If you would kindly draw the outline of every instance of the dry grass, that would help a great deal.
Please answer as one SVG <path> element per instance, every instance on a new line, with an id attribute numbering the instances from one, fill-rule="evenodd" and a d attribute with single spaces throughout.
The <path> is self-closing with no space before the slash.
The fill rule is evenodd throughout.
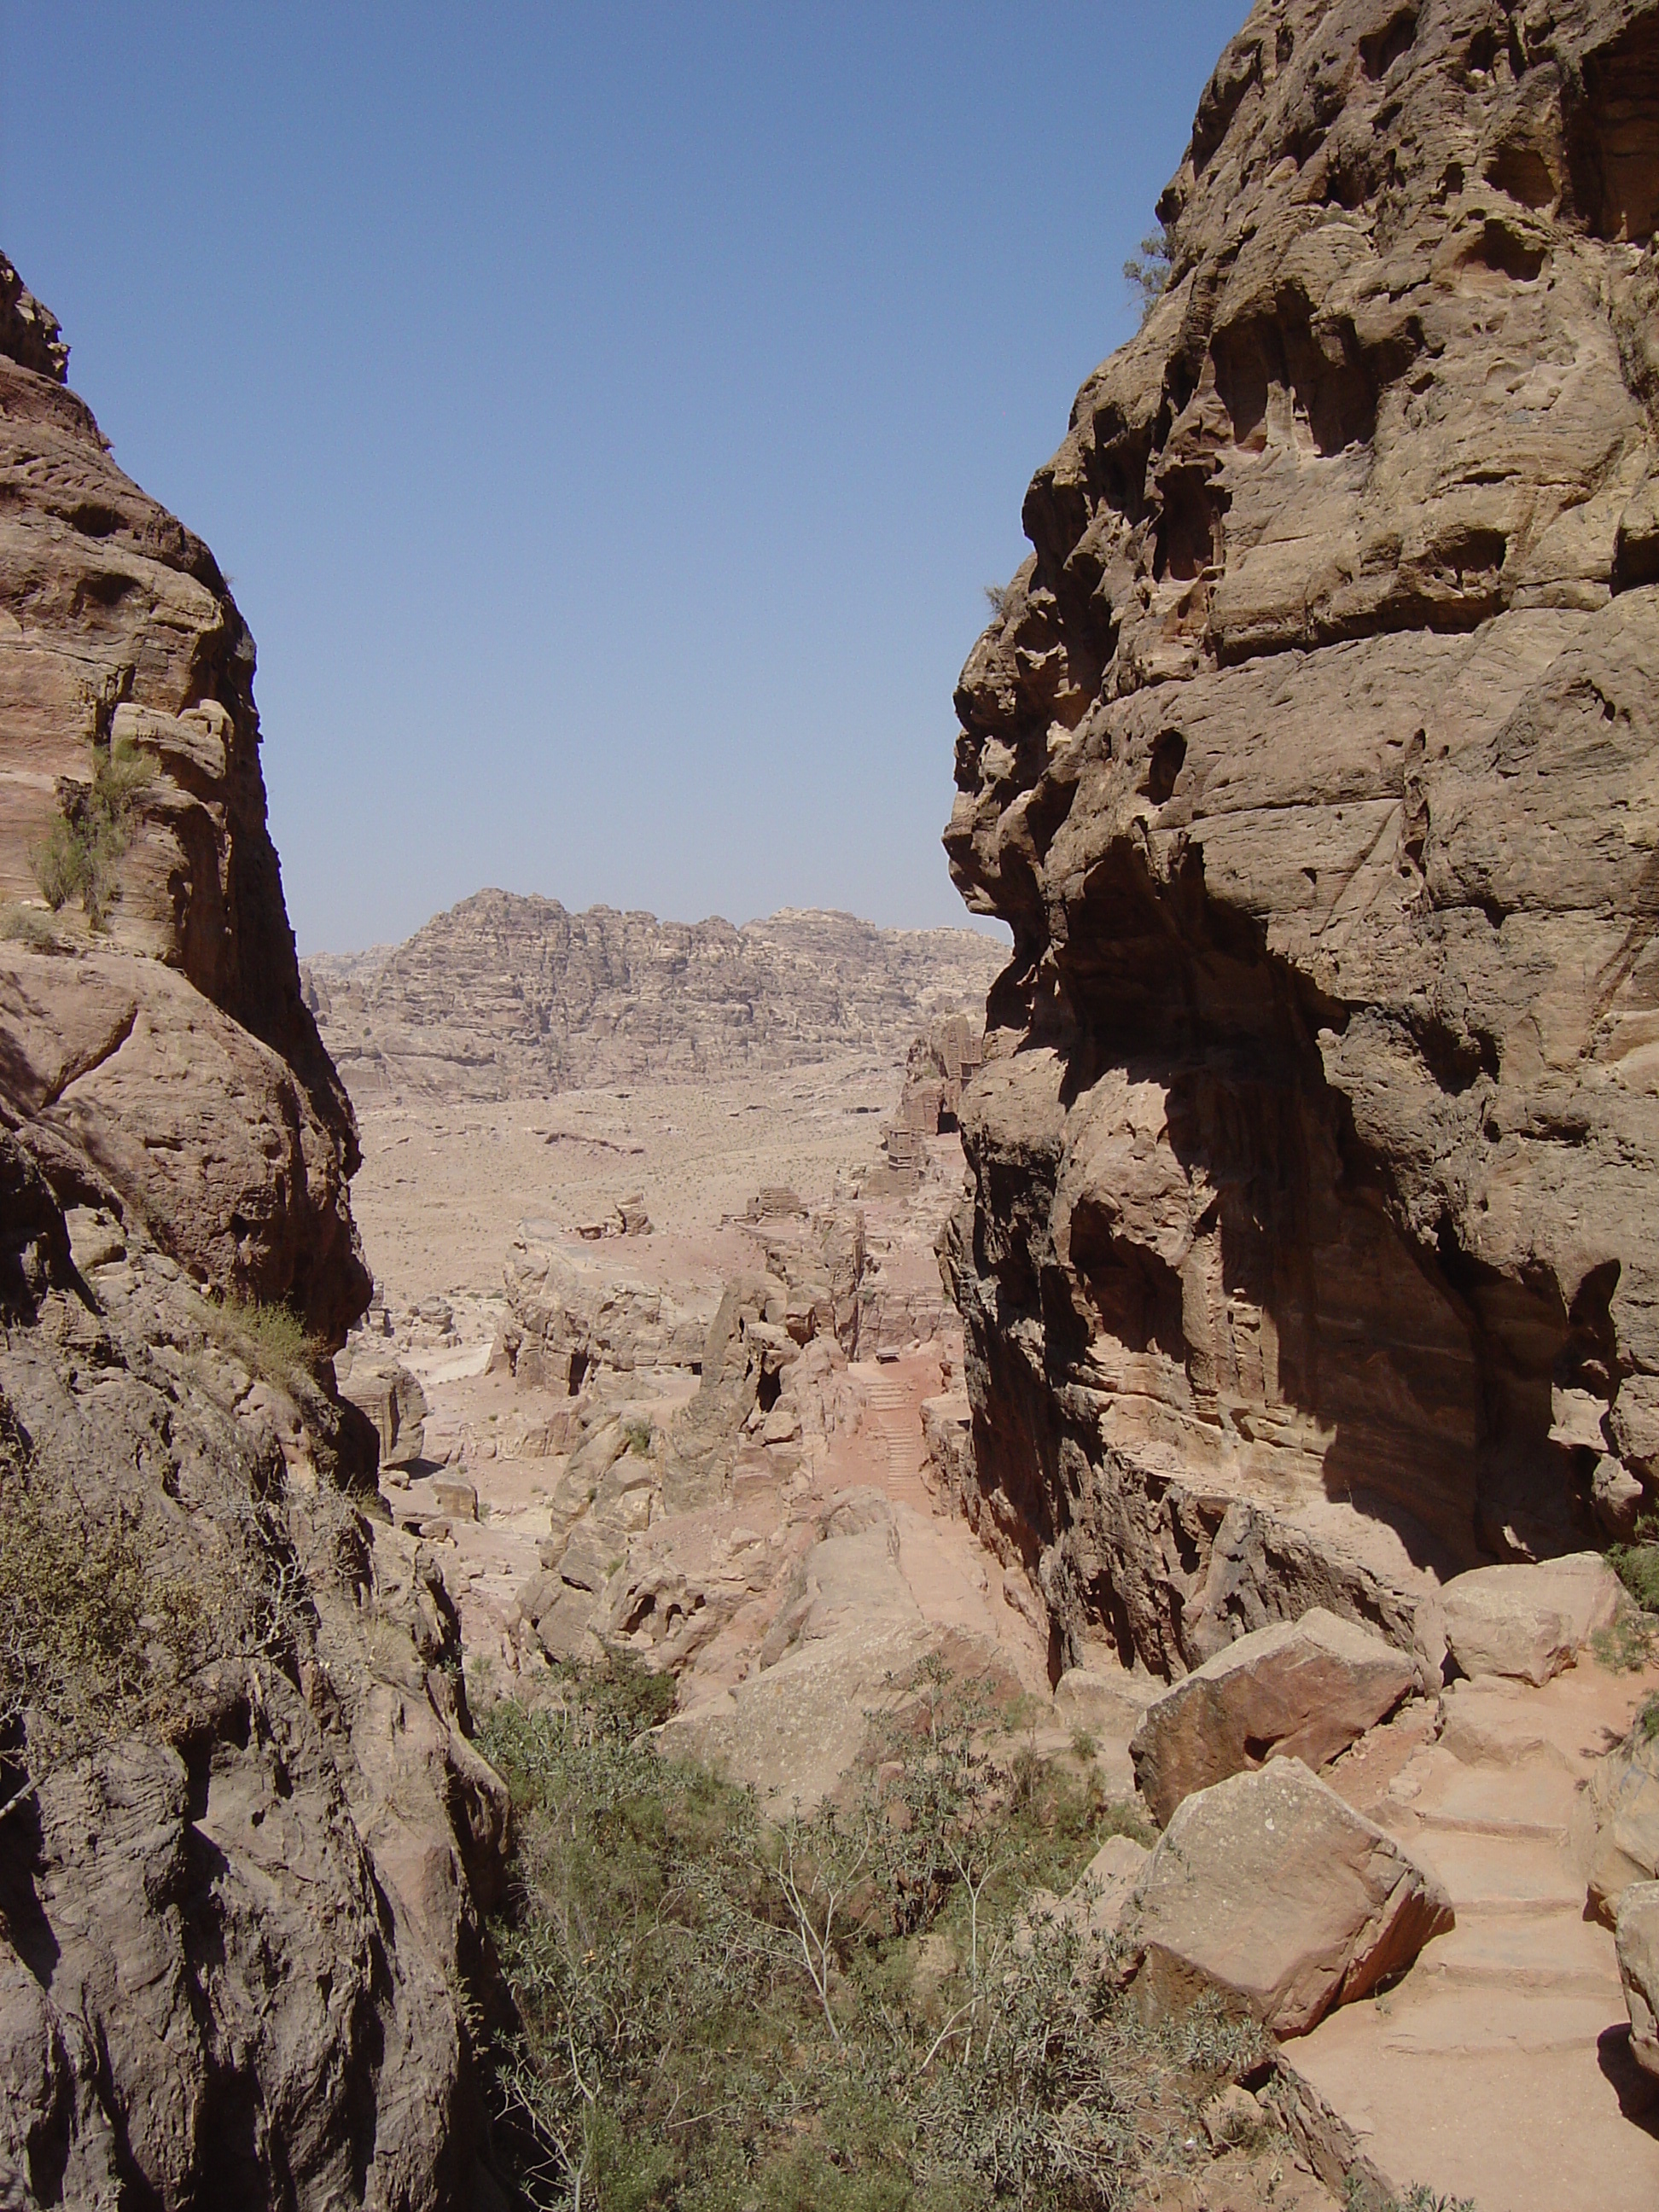
<path id="1" fill-rule="evenodd" d="M 240 1359 L 250 1371 L 293 1395 L 314 1394 L 318 1387 L 317 1372 L 323 1352 L 321 1343 L 289 1308 L 279 1304 L 226 1298 L 200 1301 L 202 1324 L 210 1339 Z"/>

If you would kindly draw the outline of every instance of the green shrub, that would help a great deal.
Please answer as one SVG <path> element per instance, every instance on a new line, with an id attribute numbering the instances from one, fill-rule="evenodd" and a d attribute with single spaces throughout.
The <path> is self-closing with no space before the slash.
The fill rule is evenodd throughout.
<path id="1" fill-rule="evenodd" d="M 1632 1543 L 1612 1545 L 1605 1556 L 1638 1606 L 1649 1613 L 1659 1614 L 1659 1522 L 1649 1516 L 1638 1522 Z"/>
<path id="2" fill-rule="evenodd" d="M 1087 1950 L 1070 1917 L 1024 1911 L 1035 1885 L 1068 1886 L 1097 1847 L 1103 1826 L 1127 1824 L 1090 1787 L 1028 1758 L 1022 1782 L 987 1749 L 982 1707 L 925 1669 L 881 1765 L 848 1804 L 769 1824 L 751 1796 L 699 1766 L 659 1759 L 641 1725 L 659 1715 L 672 1686 L 614 1656 L 608 1669 L 562 1669 L 551 1703 L 532 1716 L 506 1699 L 493 1706 L 479 1740 L 513 1793 L 518 1844 L 514 1893 L 495 1930 L 520 2024 L 494 2051 L 502 2126 L 521 2191 L 532 2206 L 759 2212 L 987 2212 L 1003 2203 L 1056 2212 L 1125 2202 L 1136 2177 L 1182 2158 L 1193 2101 L 1256 2060 L 1260 2034 L 1204 2006 L 1161 2030 L 1146 2026 L 1105 1959 Z"/>
<path id="3" fill-rule="evenodd" d="M 1659 1646 L 1659 1620 L 1632 1606 L 1621 1611 L 1613 1622 L 1595 1632 L 1590 1638 L 1591 1652 L 1599 1664 L 1613 1672 L 1636 1672 L 1645 1667 Z"/>
<path id="4" fill-rule="evenodd" d="M 60 783 L 60 811 L 31 857 L 40 891 L 54 914 L 77 896 L 93 928 L 101 929 L 118 894 L 118 864 L 131 840 L 132 809 L 137 795 L 155 776 L 154 763 L 127 744 L 116 748 L 95 746 L 91 784 Z"/>

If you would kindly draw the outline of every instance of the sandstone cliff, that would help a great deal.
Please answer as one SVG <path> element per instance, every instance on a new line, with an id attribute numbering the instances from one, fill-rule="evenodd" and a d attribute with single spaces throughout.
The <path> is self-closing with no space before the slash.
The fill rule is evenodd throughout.
<path id="1" fill-rule="evenodd" d="M 386 1525 L 368 1423 L 336 1397 L 326 1354 L 366 1305 L 369 1289 L 346 1194 L 358 1152 L 351 1109 L 304 1004 L 264 811 L 250 641 L 210 553 L 114 469 L 88 410 L 67 390 L 58 327 L 0 258 L 0 2200 L 11 2206 L 357 2205 L 420 2212 L 495 2203 L 466 1995 L 489 1989 L 481 1920 L 506 1838 L 506 1790 L 468 1743 L 457 1617 L 429 1552 Z"/>
<path id="2" fill-rule="evenodd" d="M 857 1048 L 900 1054 L 933 1016 L 979 1003 L 1006 952 L 994 939 L 967 930 L 886 931 L 838 913 L 787 910 L 739 929 L 717 918 L 688 926 L 600 907 L 572 915 L 556 902 L 486 890 L 435 918 L 404 945 L 363 955 L 317 957 L 306 963 L 306 987 L 329 1048 L 359 1100 L 392 1087 L 483 1098 L 545 1096 L 563 1088 L 653 1076 L 669 1079 L 791 1066 Z"/>
<path id="3" fill-rule="evenodd" d="M 165 1249 L 197 1275 L 248 1297 L 292 1302 L 323 1334 L 338 1342 L 369 1295 L 345 1194 L 358 1154 L 351 1109 L 301 998 L 259 765 L 253 645 L 211 552 L 116 468 L 90 412 L 65 384 L 68 352 L 53 319 L 0 258 L 0 1117 L 68 1192 L 146 1219 Z M 43 854 L 67 835 L 85 852 L 106 835 L 97 930 L 75 885 L 50 923 L 39 916 Z M 113 779 L 120 788 L 118 836 L 97 814 Z"/>
<path id="4" fill-rule="evenodd" d="M 1186 158 L 1162 200 L 1170 281 L 1138 336 L 1090 379 L 1024 507 L 1032 551 L 962 675 L 951 862 L 970 905 L 1012 924 L 1016 956 L 992 992 L 988 1061 L 962 1109 L 975 1190 L 945 1251 L 967 1326 L 980 1511 L 1042 1587 L 1060 1659 L 1097 1637 L 1178 1672 L 1261 1620 L 1322 1601 L 1437 1653 L 1432 1577 L 1486 1559 L 1554 1554 L 1628 1522 L 1659 1479 L 1659 1076 L 1652 938 L 1659 859 L 1659 8 L 1648 0 L 1261 0 L 1205 89 Z"/>

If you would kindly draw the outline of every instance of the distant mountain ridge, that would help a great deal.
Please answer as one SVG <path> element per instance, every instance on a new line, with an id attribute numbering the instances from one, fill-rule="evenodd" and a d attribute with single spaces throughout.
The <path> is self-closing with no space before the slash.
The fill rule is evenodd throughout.
<path id="1" fill-rule="evenodd" d="M 900 1060 L 912 1036 L 938 1015 L 962 1008 L 981 1016 L 987 990 L 1008 957 L 1006 945 L 969 929 L 885 930 L 841 912 L 789 908 L 739 927 L 717 917 L 687 925 L 602 906 L 572 914 L 556 900 L 488 889 L 436 916 L 403 944 L 350 955 L 319 955 L 302 964 L 302 986 L 328 1048 L 356 1099 L 404 1089 L 482 1099 L 544 1095 L 561 1089 L 654 1076 L 718 1074 L 797 1066 L 849 1050 L 890 1051 Z"/>

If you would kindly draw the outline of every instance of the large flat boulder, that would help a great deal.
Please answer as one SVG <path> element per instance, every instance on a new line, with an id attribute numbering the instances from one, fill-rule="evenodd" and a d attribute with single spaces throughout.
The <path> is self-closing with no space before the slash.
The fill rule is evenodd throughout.
<path id="1" fill-rule="evenodd" d="M 1123 1934 L 1138 1955 L 1136 1978 L 1158 2010 L 1175 2010 L 1209 1990 L 1220 1990 L 1281 2038 L 1306 2033 L 1332 2007 L 1364 1996 L 1413 1960 L 1424 1944 L 1454 1924 L 1452 1904 L 1438 1878 L 1291 1756 L 1191 1795 L 1180 1805 L 1152 1854 L 1124 1916 Z"/>
<path id="2" fill-rule="evenodd" d="M 1243 1636 L 1156 1698 L 1146 1711 L 1129 1747 L 1138 1785 L 1161 1824 L 1191 1794 L 1278 1756 L 1292 1756 L 1318 1768 L 1392 1711 L 1418 1684 L 1416 1662 L 1373 1632 L 1316 1607 L 1293 1622 L 1274 1624 Z"/>
<path id="3" fill-rule="evenodd" d="M 1632 1884 L 1625 1893 L 1619 1907 L 1615 1930 L 1619 1965 L 1631 2021 L 1631 2050 L 1635 2059 L 1650 2073 L 1659 2075 L 1659 1881 Z"/>
<path id="4" fill-rule="evenodd" d="M 1452 1578 L 1443 1591 L 1446 1637 L 1452 1655 L 1466 1675 L 1500 1674 L 1540 1685 L 1571 1665 L 1595 1632 L 1612 1622 L 1624 1601 L 1621 1586 L 1599 1554 L 1584 1552 L 1538 1564 L 1503 1565 L 1474 1570 Z"/>

